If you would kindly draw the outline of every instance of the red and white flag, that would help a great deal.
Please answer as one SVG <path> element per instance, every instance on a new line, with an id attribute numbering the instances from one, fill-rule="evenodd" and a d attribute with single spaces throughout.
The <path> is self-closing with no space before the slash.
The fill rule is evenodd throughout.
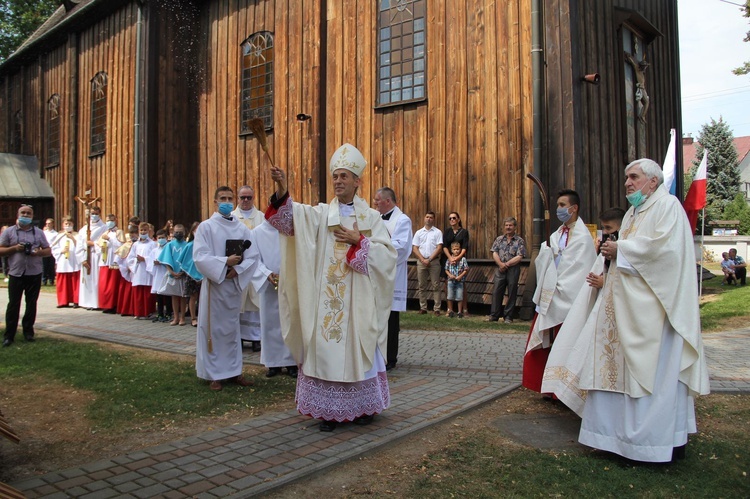
<path id="1" fill-rule="evenodd" d="M 683 205 L 689 220 L 693 234 L 695 234 L 698 214 L 706 206 L 707 190 L 707 159 L 708 151 L 704 149 L 704 155 L 685 198 Z"/>

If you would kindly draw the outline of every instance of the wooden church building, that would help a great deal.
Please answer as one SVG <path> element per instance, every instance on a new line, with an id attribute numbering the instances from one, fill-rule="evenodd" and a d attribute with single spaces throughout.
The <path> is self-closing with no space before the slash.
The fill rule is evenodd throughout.
<path id="1" fill-rule="evenodd" d="M 672 127 L 681 135 L 677 0 L 64 0 L 52 17 L 0 66 L 0 152 L 36 156 L 40 175 L 53 188 L 56 219 L 70 213 L 82 223 L 82 208 L 73 198 L 91 184 L 93 196 L 100 196 L 103 211 L 124 218 L 135 214 L 159 227 L 169 218 L 184 224 L 207 217 L 213 211 L 212 196 L 217 185 L 253 185 L 262 210 L 273 188 L 267 159 L 247 125 L 252 117 L 263 119 L 273 162 L 287 169 L 294 199 L 313 204 L 333 197 L 327 166 L 331 153 L 345 141 L 356 145 L 370 162 L 360 194 L 369 201 L 378 187 L 391 186 L 417 230 L 427 209 L 436 212 L 439 229 L 446 228 L 448 212 L 457 210 L 471 235 L 470 258 L 489 259 L 491 242 L 502 232 L 504 217 L 518 217 L 521 235 L 538 243 L 542 232 L 539 194 L 525 174 L 536 173 L 553 194 L 561 188 L 576 188 L 582 195 L 582 215 L 588 223 L 604 208 L 624 204 L 623 167 L 633 159 L 646 156 L 662 163 Z"/>

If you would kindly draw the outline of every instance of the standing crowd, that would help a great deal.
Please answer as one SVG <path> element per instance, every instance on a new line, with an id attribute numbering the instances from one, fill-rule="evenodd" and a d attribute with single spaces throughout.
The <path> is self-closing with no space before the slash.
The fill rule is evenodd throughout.
<path id="1" fill-rule="evenodd" d="M 216 392 L 228 381 L 245 387 L 253 383 L 243 375 L 242 341 L 260 353 L 269 378 L 285 372 L 297 380 L 296 399 L 299 412 L 321 420 L 319 429 L 328 433 L 344 422 L 366 425 L 391 404 L 387 373 L 398 365 L 399 313 L 406 310 L 408 257 L 415 256 L 419 290 L 419 314 L 442 315 L 443 285 L 447 292 L 447 316 L 466 317 L 469 233 L 457 212 L 449 213 L 448 226 L 442 233 L 435 225 L 435 212 L 426 212 L 423 227 L 412 233 L 412 220 L 398 207 L 396 193 L 386 186 L 376 191 L 373 210 L 357 193 L 367 162 L 356 147 L 345 143 L 331 157 L 329 167 L 335 198 L 315 206 L 295 202 L 288 191 L 285 170 L 271 166 L 274 193 L 264 214 L 254 207 L 255 193 L 251 186 L 216 188 L 212 217 L 189 227 L 169 221 L 161 230 L 137 219 L 129 219 L 127 231 L 119 230 L 115 214 L 102 219 L 99 206 L 86 206 L 87 223 L 75 231 L 70 217 L 64 217 L 61 232 L 55 232 L 54 220 L 46 220 L 44 232 L 32 226 L 33 207 L 21 206 L 17 224 L 0 235 L 0 256 L 9 256 L 10 278 L 4 347 L 14 343 L 22 294 L 26 294 L 26 312 L 21 323 L 25 339 L 33 342 L 37 298 L 42 281 L 57 285 L 58 307 L 80 307 L 183 326 L 189 317 L 196 330 L 196 373 Z M 562 225 L 542 244 L 536 261 L 535 311 L 523 359 L 523 386 L 563 402 L 582 417 L 580 442 L 640 461 L 664 462 L 681 456 L 689 434 L 696 431 L 693 397 L 708 393 L 708 379 L 701 337 L 692 235 L 679 202 L 665 190 L 660 166 L 644 158 L 625 167 L 625 186 L 630 210 L 610 209 L 600 215 L 603 237 L 596 243 L 579 215 L 581 201 L 577 192 L 568 189 L 558 192 L 556 214 Z M 503 219 L 503 232 L 489 249 L 495 264 L 490 321 L 513 322 L 522 260 L 529 256 L 514 216 Z M 735 252 L 726 256 L 725 274 L 744 283 L 745 263 Z"/>

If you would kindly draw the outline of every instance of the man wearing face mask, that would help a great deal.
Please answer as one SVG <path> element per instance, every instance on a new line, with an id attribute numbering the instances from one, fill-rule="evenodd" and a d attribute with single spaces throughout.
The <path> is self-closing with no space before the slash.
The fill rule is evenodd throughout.
<path id="1" fill-rule="evenodd" d="M 663 184 L 663 173 L 658 164 L 648 159 L 640 159 L 629 164 L 625 169 L 627 198 L 631 206 L 625 215 L 617 241 L 602 243 L 601 252 L 618 271 L 612 275 L 614 291 L 605 306 L 612 312 L 609 327 L 597 330 L 593 354 L 604 351 L 608 356 L 591 376 L 605 376 L 608 382 L 588 391 L 583 412 L 579 441 L 588 446 L 616 453 L 633 460 L 652 462 L 666 462 L 683 456 L 688 434 L 696 432 L 693 396 L 709 394 L 709 381 L 702 344 L 692 232 L 687 218 L 677 198 L 669 194 Z"/>
<path id="2" fill-rule="evenodd" d="M 242 341 L 250 341 L 252 350 L 256 352 L 261 350 L 261 329 L 259 308 L 260 300 L 258 295 L 253 286 L 248 286 L 245 297 L 242 312 L 240 316 L 241 332 Z M 260 225 L 264 220 L 264 214 L 255 208 L 254 203 L 255 192 L 252 187 L 245 185 L 240 188 L 238 192 L 239 203 L 236 209 L 231 214 L 251 230 Z"/>
<path id="3" fill-rule="evenodd" d="M 8 295 L 9 299 L 6 311 L 6 328 L 4 336 L 3 347 L 8 347 L 13 343 L 17 330 L 22 296 L 25 296 L 26 307 L 22 322 L 23 334 L 26 341 L 30 342 L 34 341 L 34 325 L 36 316 L 38 296 L 41 288 L 42 274 L 42 258 L 50 256 L 51 252 L 49 244 L 42 230 L 32 225 L 34 212 L 32 207 L 28 205 L 22 205 L 17 212 L 17 224 L 7 228 L 0 236 L 0 257 L 8 256 L 9 270 Z"/>
<path id="4" fill-rule="evenodd" d="M 82 266 L 81 271 L 81 283 L 79 289 L 79 305 L 89 310 L 93 310 L 99 308 L 99 293 L 98 295 L 100 263 L 101 259 L 95 248 L 96 243 L 101 236 L 107 229 L 105 222 L 101 220 L 101 210 L 97 205 L 90 208 L 90 222 L 91 238 L 87 237 L 88 226 L 85 224 L 80 228 L 78 233 L 79 241 L 76 247 L 77 257 Z M 90 253 L 90 262 L 87 258 L 87 248 L 91 248 Z"/>
<path id="5" fill-rule="evenodd" d="M 107 214 L 106 229 L 95 243 L 94 247 L 99 259 L 98 307 L 105 313 L 115 314 L 116 312 L 121 276 L 118 265 L 116 261 L 116 251 L 125 241 L 124 232 L 117 227 L 117 217 L 113 214 Z"/>
<path id="6" fill-rule="evenodd" d="M 522 385 L 540 393 L 543 373 L 555 337 L 567 315 L 578 293 L 586 285 L 586 277 L 596 258 L 593 240 L 583 220 L 579 217 L 580 197 L 575 190 L 566 189 L 558 192 L 557 207 L 557 218 L 563 224 L 549 237 L 549 246 L 546 242 L 541 245 L 538 257 L 535 261 L 537 284 L 533 299 L 536 306 L 536 312 L 529 335 L 524 356 Z"/>
<path id="7" fill-rule="evenodd" d="M 214 204 L 217 211 L 208 219 L 200 223 L 196 231 L 193 249 L 194 264 L 204 277 L 200 292 L 196 353 L 196 369 L 198 377 L 210 381 L 209 388 L 215 391 L 221 390 L 223 380 L 230 380 L 242 386 L 249 386 L 254 383 L 242 375 L 243 367 L 239 317 L 245 290 L 250 284 L 259 259 L 257 247 L 251 246 L 243 250 L 242 255 L 233 254 L 227 257 L 227 240 L 251 241 L 253 237 L 249 230 L 232 215 L 234 194 L 230 187 L 222 186 L 215 191 Z"/>

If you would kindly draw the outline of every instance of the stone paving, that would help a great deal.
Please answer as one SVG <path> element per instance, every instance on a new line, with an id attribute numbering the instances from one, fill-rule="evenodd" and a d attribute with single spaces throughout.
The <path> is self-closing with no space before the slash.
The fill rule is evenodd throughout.
<path id="1" fill-rule="evenodd" d="M 389 377 L 391 388 L 391 407 L 368 426 L 342 425 L 332 433 L 319 433 L 316 421 L 291 411 L 264 415 L 224 428 L 158 446 L 69 469 L 46 474 L 10 484 L 30 497 L 176 497 L 248 497 L 263 493 L 399 439 L 499 397 L 519 386 L 525 334 L 402 331 L 399 367 Z M 189 326 L 175 327 L 79 309 L 56 309 L 53 295 L 44 293 L 40 298 L 37 329 L 145 348 L 194 355 L 196 329 Z M 750 328 L 704 336 L 713 390 L 750 394 Z M 244 359 L 247 364 L 259 364 L 259 354 L 245 350 Z M 0 310 L 4 310 L 8 296 L 0 292 Z"/>

